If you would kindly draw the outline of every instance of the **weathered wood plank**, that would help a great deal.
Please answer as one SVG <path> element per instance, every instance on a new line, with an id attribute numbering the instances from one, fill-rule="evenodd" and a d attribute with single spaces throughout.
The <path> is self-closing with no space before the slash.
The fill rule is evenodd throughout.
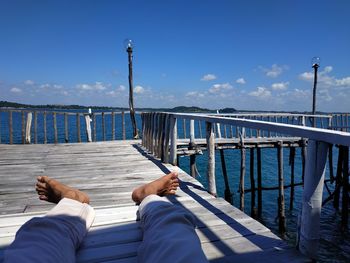
<path id="1" fill-rule="evenodd" d="M 0 262 L 3 255 L 3 249 L 13 241 L 16 232 L 24 222 L 35 216 L 42 216 L 55 205 L 38 200 L 34 187 L 37 174 L 45 174 L 87 192 L 92 200 L 91 205 L 95 207 L 96 215 L 94 223 L 77 254 L 77 262 L 115 262 L 124 263 L 137 261 L 137 249 L 142 240 L 142 233 L 136 217 L 137 208 L 130 197 L 131 191 L 140 184 L 146 183 L 159 177 L 167 170 L 171 171 L 178 168 L 170 164 L 161 164 L 159 160 L 147 154 L 140 146 L 136 146 L 134 141 L 118 141 L 116 142 L 25 146 L 21 145 L 0 145 L 0 152 L 7 152 L 0 155 L 0 193 L 2 198 L 0 204 Z M 201 242 L 205 254 L 211 262 L 226 262 L 232 258 L 244 258 L 243 262 L 251 260 L 249 255 L 261 254 L 267 258 L 271 254 L 275 261 L 288 262 L 292 260 L 290 250 L 286 250 L 286 244 L 264 226 L 228 203 L 224 199 L 214 197 L 207 192 L 200 183 L 179 169 L 179 176 L 181 183 L 176 195 L 169 197 L 170 201 L 188 211 L 194 216 L 197 227 L 196 232 Z M 279 249 L 277 258 L 274 246 Z M 177 139 L 173 137 L 174 143 Z"/>

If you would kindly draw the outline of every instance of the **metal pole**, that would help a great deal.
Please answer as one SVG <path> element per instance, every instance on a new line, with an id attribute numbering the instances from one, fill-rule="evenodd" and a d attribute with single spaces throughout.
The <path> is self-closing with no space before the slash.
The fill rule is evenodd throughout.
<path id="1" fill-rule="evenodd" d="M 132 48 L 130 45 L 127 47 L 129 66 L 129 102 L 130 116 L 133 128 L 133 138 L 138 140 L 139 136 L 136 124 L 135 114 L 133 98 L 133 84 L 132 65 Z"/>
<path id="2" fill-rule="evenodd" d="M 315 115 L 316 111 L 316 96 L 317 80 L 317 73 L 319 66 L 317 63 L 313 64 L 312 66 L 314 69 L 314 78 L 313 95 L 313 101 L 312 110 L 312 114 Z M 316 127 L 316 119 L 317 118 L 313 117 L 313 126 Z"/>

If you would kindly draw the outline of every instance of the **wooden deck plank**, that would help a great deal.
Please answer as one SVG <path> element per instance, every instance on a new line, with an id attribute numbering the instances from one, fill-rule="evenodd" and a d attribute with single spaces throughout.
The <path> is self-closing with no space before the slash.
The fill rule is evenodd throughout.
<path id="1" fill-rule="evenodd" d="M 133 203 L 130 197 L 131 191 L 140 184 L 146 183 L 157 178 L 169 170 L 177 170 L 178 168 L 168 164 L 162 164 L 152 156 L 147 155 L 135 141 L 117 141 L 113 142 L 48 145 L 0 145 L 0 262 L 3 255 L 3 249 L 13 241 L 16 231 L 28 220 L 35 216 L 42 216 L 55 205 L 38 200 L 34 188 L 36 177 L 40 175 L 48 175 L 74 187 L 81 189 L 89 194 L 96 212 L 96 217 L 92 227 L 77 253 L 77 262 L 107 262 L 124 263 L 137 262 L 137 249 L 142 240 L 142 234 L 139 224 L 136 220 L 137 207 Z M 207 193 L 200 183 L 186 174 L 180 169 L 180 188 L 175 196 L 169 197 L 170 201 L 188 211 L 194 216 L 197 225 L 196 232 L 202 244 L 203 249 L 208 259 L 212 262 L 251 262 L 255 255 L 259 255 L 263 261 L 255 262 L 293 262 L 295 258 L 304 259 L 264 226 L 229 204 L 221 198 L 215 198 Z"/>

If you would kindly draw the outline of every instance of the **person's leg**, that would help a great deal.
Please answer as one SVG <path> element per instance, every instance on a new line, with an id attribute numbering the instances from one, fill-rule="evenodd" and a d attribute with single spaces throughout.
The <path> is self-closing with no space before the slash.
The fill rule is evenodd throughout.
<path id="1" fill-rule="evenodd" d="M 75 253 L 80 244 L 92 223 L 94 218 L 94 209 L 88 205 L 89 201 L 89 197 L 84 193 L 78 190 L 71 188 L 45 176 L 40 176 L 37 181 L 36 189 L 40 199 L 58 204 L 42 218 L 34 218 L 23 225 L 17 233 L 14 241 L 5 252 L 4 257 L 4 262 L 75 262 Z"/>
<path id="2" fill-rule="evenodd" d="M 143 229 L 143 240 L 138 251 L 138 261 L 143 263 L 172 262 L 208 262 L 201 248 L 200 241 L 195 231 L 194 218 L 190 212 L 182 208 L 176 206 L 164 197 L 160 197 L 158 193 L 174 194 L 178 185 L 177 174 L 169 174 L 151 183 L 140 187 L 134 190 L 133 195 L 134 202 L 141 202 L 139 209 L 142 231 Z"/>

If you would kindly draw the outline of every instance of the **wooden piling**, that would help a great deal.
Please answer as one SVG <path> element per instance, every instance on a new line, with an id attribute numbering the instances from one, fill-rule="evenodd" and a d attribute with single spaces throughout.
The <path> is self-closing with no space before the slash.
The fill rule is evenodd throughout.
<path id="1" fill-rule="evenodd" d="M 340 190 L 342 180 L 343 162 L 343 152 L 341 148 L 342 147 L 339 147 L 338 154 L 337 170 L 336 175 L 336 181 L 334 193 L 333 204 L 334 208 L 339 209 Z"/>
<path id="2" fill-rule="evenodd" d="M 168 114 L 166 114 L 165 121 L 165 135 L 163 147 L 164 147 L 163 154 L 162 162 L 167 163 L 169 162 L 169 150 L 170 132 L 170 115 Z"/>
<path id="3" fill-rule="evenodd" d="M 32 113 L 30 112 L 27 113 L 26 131 L 25 142 L 26 144 L 30 144 L 31 142 L 31 129 L 32 117 Z"/>
<path id="4" fill-rule="evenodd" d="M 208 156 L 207 171 L 208 187 L 209 193 L 216 197 L 217 194 L 216 190 L 215 175 L 215 136 L 213 126 L 214 125 L 210 122 L 206 122 L 206 136 L 207 148 Z"/>
<path id="5" fill-rule="evenodd" d="M 69 141 L 68 126 L 68 115 L 66 112 L 64 115 L 64 121 L 65 137 L 65 142 L 68 143 Z"/>
<path id="6" fill-rule="evenodd" d="M 187 136 L 186 131 L 186 119 L 183 119 L 183 129 L 184 139 L 188 138 L 187 137 L 186 134 Z"/>
<path id="7" fill-rule="evenodd" d="M 97 133 L 96 118 L 96 114 L 93 113 L 92 118 L 93 116 L 93 141 L 96 142 L 97 140 Z"/>
<path id="8" fill-rule="evenodd" d="M 284 142 L 280 141 L 277 143 L 278 151 L 278 178 L 279 186 L 278 207 L 279 227 L 279 229 L 280 233 L 284 234 L 286 230 L 285 211 L 284 187 L 283 163 L 283 143 Z"/>
<path id="9" fill-rule="evenodd" d="M 246 167 L 245 169 L 246 155 L 246 150 L 244 144 L 244 140 L 245 128 L 242 128 L 242 132 L 240 133 L 241 143 L 241 158 L 240 177 L 240 184 L 239 188 L 240 196 L 240 210 L 244 211 L 244 181 L 245 173 Z"/>
<path id="10" fill-rule="evenodd" d="M 85 114 L 84 119 L 85 117 L 86 131 L 86 136 L 87 142 L 92 142 L 91 126 L 91 119 L 89 114 Z"/>
<path id="11" fill-rule="evenodd" d="M 77 137 L 77 141 L 80 142 L 81 142 L 81 138 L 80 125 L 80 116 L 78 112 L 76 115 L 76 121 Z"/>
<path id="12" fill-rule="evenodd" d="M 123 110 L 122 112 L 122 136 L 123 140 L 126 140 L 126 136 L 125 125 L 125 114 Z"/>
<path id="13" fill-rule="evenodd" d="M 37 140 L 37 111 L 34 111 L 34 142 L 36 145 L 38 141 Z"/>
<path id="14" fill-rule="evenodd" d="M 250 151 L 250 175 L 251 193 L 251 216 L 254 218 L 256 218 L 255 198 L 255 186 L 254 169 L 254 148 L 251 148 Z"/>
<path id="15" fill-rule="evenodd" d="M 328 159 L 329 168 L 329 172 L 331 183 L 333 183 L 335 179 L 334 177 L 333 164 L 333 144 L 329 144 L 329 151 L 328 155 L 329 161 Z"/>
<path id="16" fill-rule="evenodd" d="M 44 111 L 43 117 L 43 121 L 44 137 L 44 144 L 47 144 L 47 113 L 48 112 Z"/>
<path id="17" fill-rule="evenodd" d="M 8 112 L 9 116 L 9 144 L 13 144 L 13 120 L 12 111 L 10 111 Z"/>
<path id="18" fill-rule="evenodd" d="M 54 143 L 57 144 L 58 142 L 58 138 L 57 123 L 56 112 L 54 112 L 53 114 L 53 118 L 54 134 Z"/>
<path id="19" fill-rule="evenodd" d="M 220 151 L 221 163 L 224 180 L 225 187 L 224 196 L 225 200 L 231 204 L 233 204 L 232 195 L 230 189 L 229 183 L 228 176 L 226 168 L 225 158 L 224 153 L 224 149 L 221 148 L 219 151 Z"/>
<path id="20" fill-rule="evenodd" d="M 194 124 L 194 120 L 191 119 L 190 122 L 190 139 L 189 150 L 193 150 L 195 145 L 195 133 Z M 190 156 L 190 175 L 194 178 L 196 178 L 196 156 L 197 155 L 193 154 L 191 155 Z"/>
<path id="21" fill-rule="evenodd" d="M 170 157 L 170 163 L 174 165 L 178 164 L 177 163 L 177 119 L 173 116 L 171 114 L 170 121 L 170 130 L 171 138 Z"/>
<path id="22" fill-rule="evenodd" d="M 295 169 L 295 154 L 296 150 L 295 147 L 290 147 L 289 164 L 291 168 L 291 172 L 290 183 L 291 187 L 290 194 L 290 199 L 289 210 L 293 210 L 294 197 L 294 193 L 295 175 L 294 171 Z"/>
<path id="23" fill-rule="evenodd" d="M 25 113 L 23 110 L 21 113 L 21 134 L 22 144 L 25 144 Z M 0 139 L 0 144 L 1 142 L 1 137 Z M 1 123 L 1 119 L 0 117 L 0 121 Z M 1 111 L 0 114 L 1 116 Z M 1 126 L 0 129 L 1 131 Z"/>
<path id="24" fill-rule="evenodd" d="M 320 219 L 322 203 L 322 195 L 324 183 L 324 177 L 327 155 L 328 143 L 308 139 L 308 150 L 307 155 L 304 188 L 302 200 L 302 204 L 301 219 L 298 228 L 298 242 L 297 242 L 299 250 L 305 255 L 314 260 L 316 259 L 318 250 L 320 226 Z"/>
<path id="25" fill-rule="evenodd" d="M 349 201 L 349 147 L 345 146 L 339 146 L 342 148 L 343 154 L 343 179 L 342 184 L 343 188 L 342 197 L 342 228 L 345 230 L 349 229 L 348 228 L 348 217 L 349 209 L 348 211 Z"/>
<path id="26" fill-rule="evenodd" d="M 261 153 L 261 149 L 258 145 L 257 147 L 257 179 L 258 189 L 257 194 L 258 192 L 258 209 L 257 214 L 260 219 L 262 216 L 262 168 Z"/>
<path id="27" fill-rule="evenodd" d="M 102 127 L 102 140 L 105 141 L 106 141 L 106 137 L 105 122 L 105 116 L 104 112 L 101 113 L 102 125 L 101 123 Z"/>
<path id="28" fill-rule="evenodd" d="M 112 125 L 112 140 L 115 140 L 115 114 L 113 111 L 111 114 L 112 122 L 111 127 Z"/>

